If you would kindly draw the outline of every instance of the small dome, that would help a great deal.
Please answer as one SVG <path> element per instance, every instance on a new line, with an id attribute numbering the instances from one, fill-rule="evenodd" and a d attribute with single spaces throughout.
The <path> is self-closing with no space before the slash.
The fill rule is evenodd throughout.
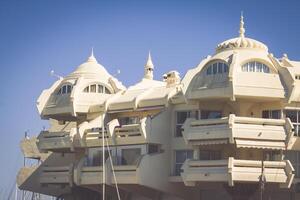
<path id="1" fill-rule="evenodd" d="M 242 15 L 240 21 L 239 37 L 227 40 L 217 45 L 216 52 L 218 53 L 225 50 L 231 49 L 244 48 L 257 49 L 261 50 L 268 51 L 268 49 L 266 45 L 261 42 L 258 41 L 250 38 L 245 37 L 245 31 L 243 17 Z"/>

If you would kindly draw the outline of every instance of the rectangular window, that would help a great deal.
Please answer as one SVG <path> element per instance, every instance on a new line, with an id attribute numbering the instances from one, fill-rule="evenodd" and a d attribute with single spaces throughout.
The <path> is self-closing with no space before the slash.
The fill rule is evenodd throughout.
<path id="1" fill-rule="evenodd" d="M 130 149 L 122 149 L 121 154 L 122 154 L 122 158 L 121 163 L 123 165 L 136 165 L 138 162 L 141 156 L 141 149 L 139 148 L 134 148 Z"/>
<path id="2" fill-rule="evenodd" d="M 103 86 L 102 85 L 98 85 L 98 93 L 103 93 Z"/>
<path id="3" fill-rule="evenodd" d="M 140 123 L 140 118 L 137 116 L 133 116 L 129 117 L 124 117 L 118 118 L 119 123 L 121 126 L 124 125 L 136 124 Z"/>
<path id="4" fill-rule="evenodd" d="M 218 73 L 223 73 L 223 63 L 219 62 L 218 65 Z"/>
<path id="5" fill-rule="evenodd" d="M 249 72 L 255 72 L 255 62 L 250 62 L 249 65 Z"/>
<path id="6" fill-rule="evenodd" d="M 87 165 L 85 166 L 102 166 L 102 150 L 92 149 L 90 149 L 89 156 L 88 156 L 85 164 Z M 105 150 L 105 160 L 107 160 L 109 156 L 108 152 L 109 151 Z"/>
<path id="7" fill-rule="evenodd" d="M 217 68 L 218 70 L 217 65 L 217 63 L 214 63 L 213 66 L 213 74 L 216 74 L 217 72 Z"/>
<path id="8" fill-rule="evenodd" d="M 228 72 L 228 65 L 224 63 L 223 65 L 224 67 L 224 71 L 223 69 L 224 73 L 226 73 Z"/>
<path id="9" fill-rule="evenodd" d="M 258 72 L 262 72 L 263 70 L 262 63 L 256 62 L 256 71 Z"/>
<path id="10" fill-rule="evenodd" d="M 297 110 L 287 110 L 285 111 L 286 117 L 290 118 L 291 121 L 294 126 L 294 135 L 296 136 L 300 136 L 300 112 Z"/>
<path id="11" fill-rule="evenodd" d="M 174 175 L 179 176 L 181 172 L 181 168 L 184 162 L 188 159 L 192 159 L 193 157 L 193 150 L 176 150 L 175 153 L 175 162 Z"/>
<path id="12" fill-rule="evenodd" d="M 207 69 L 207 75 L 211 75 L 212 73 L 212 67 L 210 65 Z"/>
<path id="13" fill-rule="evenodd" d="M 216 151 L 204 150 L 200 150 L 200 160 L 220 160 L 222 159 L 221 152 L 222 151 Z"/>
<path id="14" fill-rule="evenodd" d="M 242 67 L 242 71 L 244 72 L 248 72 L 248 63 L 244 64 Z"/>
<path id="15" fill-rule="evenodd" d="M 281 110 L 263 110 L 262 113 L 262 118 L 271 119 L 281 119 Z"/>
<path id="16" fill-rule="evenodd" d="M 175 136 L 178 137 L 182 137 L 182 126 L 187 118 L 190 118 L 199 119 L 199 112 L 196 110 L 192 111 L 177 111 L 176 114 L 176 125 Z"/>
<path id="17" fill-rule="evenodd" d="M 96 85 L 94 84 L 90 86 L 90 92 L 92 93 L 96 93 Z"/>
<path id="18" fill-rule="evenodd" d="M 221 118 L 222 116 L 222 112 L 220 111 L 202 110 L 201 111 L 201 119 L 212 119 Z"/>
<path id="19" fill-rule="evenodd" d="M 264 154 L 265 160 L 270 161 L 280 161 L 281 159 L 281 155 L 279 151 L 266 151 L 268 152 L 264 152 Z"/>

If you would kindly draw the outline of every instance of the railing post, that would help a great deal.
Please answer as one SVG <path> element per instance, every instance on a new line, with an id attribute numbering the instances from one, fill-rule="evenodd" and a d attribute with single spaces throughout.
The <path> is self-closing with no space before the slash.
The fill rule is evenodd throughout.
<path id="1" fill-rule="evenodd" d="M 228 160 L 228 182 L 229 186 L 233 187 L 234 186 L 233 175 L 234 162 L 234 158 L 233 157 L 229 157 Z"/>
<path id="2" fill-rule="evenodd" d="M 235 116 L 234 114 L 230 114 L 228 120 L 228 125 L 231 130 L 231 133 L 229 139 L 229 141 L 232 145 L 234 142 L 235 135 L 234 130 Z"/>

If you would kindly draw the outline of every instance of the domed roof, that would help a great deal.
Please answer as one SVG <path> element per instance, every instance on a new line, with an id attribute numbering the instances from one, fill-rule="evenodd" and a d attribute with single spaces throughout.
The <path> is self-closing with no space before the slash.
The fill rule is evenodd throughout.
<path id="1" fill-rule="evenodd" d="M 258 41 L 250 38 L 245 37 L 245 32 L 244 25 L 243 16 L 241 16 L 240 27 L 239 33 L 239 37 L 227 40 L 217 45 L 216 52 L 218 53 L 222 51 L 230 49 L 245 48 L 250 48 L 257 49 L 261 50 L 268 51 L 268 49 L 266 45 L 261 42 Z"/>
<path id="2" fill-rule="evenodd" d="M 98 62 L 94 56 L 92 51 L 92 53 L 91 55 L 87 60 L 87 61 L 82 64 L 79 66 L 78 66 L 76 70 L 70 74 L 71 76 L 74 75 L 93 75 L 98 76 L 104 79 L 109 79 L 107 78 L 111 77 L 111 76 L 104 67 L 100 64 Z"/>

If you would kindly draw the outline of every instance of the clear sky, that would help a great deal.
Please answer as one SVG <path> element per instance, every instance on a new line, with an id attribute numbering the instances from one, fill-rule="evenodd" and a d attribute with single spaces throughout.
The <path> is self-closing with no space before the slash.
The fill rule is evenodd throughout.
<path id="1" fill-rule="evenodd" d="M 113 75 L 120 69 L 122 73 L 117 77 L 127 86 L 140 80 L 143 74 L 143 66 L 146 61 L 148 50 L 151 50 L 153 60 L 155 67 L 155 79 L 161 79 L 163 73 L 174 69 L 179 71 L 182 77 L 188 69 L 197 65 L 206 55 L 213 54 L 217 44 L 227 39 L 238 36 L 240 12 L 244 11 L 246 36 L 254 38 L 267 44 L 270 50 L 276 57 L 281 57 L 283 53 L 287 53 L 290 59 L 300 60 L 300 1 L 265 1 L 233 1 L 229 0 L 219 1 L 209 0 L 205 1 L 153 0 L 144 1 L 88 0 L 83 1 L 71 0 L 0 0 L 0 85 L 1 89 L 0 108 L 0 158 L 1 162 L 0 169 L 0 198 L 13 183 L 17 170 L 22 163 L 22 155 L 19 149 L 19 142 L 27 129 L 30 135 L 36 135 L 47 123 L 41 120 L 37 112 L 35 103 L 42 90 L 49 87 L 56 79 L 49 76 L 51 68 L 58 74 L 64 76 L 73 71 L 76 67 L 87 59 L 93 46 L 97 60 Z"/>

